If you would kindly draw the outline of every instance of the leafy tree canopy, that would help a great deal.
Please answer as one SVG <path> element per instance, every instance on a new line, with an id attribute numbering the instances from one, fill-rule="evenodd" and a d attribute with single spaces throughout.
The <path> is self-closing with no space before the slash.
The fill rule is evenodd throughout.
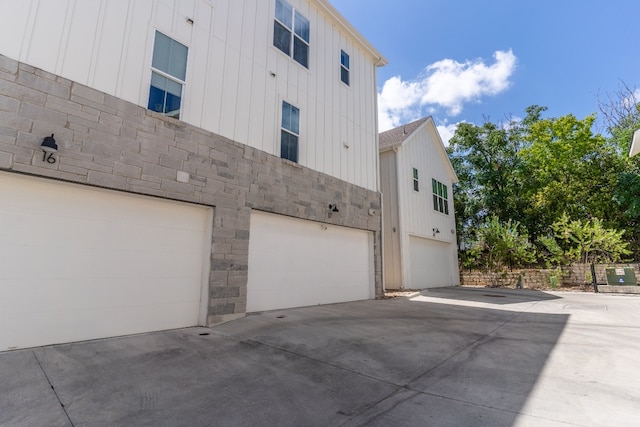
<path id="1" fill-rule="evenodd" d="M 581 120 L 570 114 L 562 117 L 532 120 L 522 133 L 527 145 L 517 154 L 523 161 L 524 174 L 528 177 L 524 183 L 524 196 L 529 202 L 527 207 L 528 225 L 532 234 L 537 235 L 566 212 L 572 218 L 588 218 L 595 217 L 610 220 L 617 214 L 612 213 L 612 197 L 619 173 L 623 166 L 621 159 L 605 138 L 591 132 L 596 116 L 589 116 Z"/>
<path id="2" fill-rule="evenodd" d="M 618 262 L 632 253 L 628 248 L 628 243 L 623 240 L 624 230 L 618 231 L 605 228 L 600 219 L 586 220 L 570 220 L 567 214 L 563 214 L 561 218 L 552 224 L 553 235 L 539 238 L 542 244 L 551 254 L 550 259 L 559 264 L 565 264 L 573 262 L 589 263 L 608 262 Z"/>
<path id="3" fill-rule="evenodd" d="M 608 137 L 594 132 L 595 114 L 580 120 L 571 114 L 556 118 L 543 116 L 547 107 L 534 105 L 527 108 L 525 119 L 495 123 L 487 122 L 480 126 L 467 123 L 460 124 L 448 147 L 449 154 L 460 181 L 455 187 L 454 200 L 458 232 L 463 258 L 472 263 L 479 259 L 479 242 L 487 242 L 489 230 L 507 240 L 509 233 L 498 233 L 498 225 L 509 228 L 516 224 L 519 236 L 528 236 L 537 244 L 544 261 L 567 262 L 579 259 L 618 259 L 628 253 L 615 251 L 609 247 L 595 252 L 582 248 L 579 255 L 555 234 L 560 224 L 572 225 L 575 239 L 584 236 L 593 240 L 595 245 L 605 234 L 610 241 L 617 235 L 624 250 L 624 243 L 629 243 L 635 257 L 640 257 L 640 189 L 639 161 L 628 159 L 628 141 L 625 149 L 617 139 L 623 132 L 617 128 L 631 129 L 634 123 L 640 125 L 640 110 L 636 103 L 630 111 L 619 116 L 625 118 L 608 126 L 613 132 Z M 521 261 L 505 258 L 507 264 L 516 264 Z M 484 261 L 489 264 L 496 263 L 485 256 Z"/>

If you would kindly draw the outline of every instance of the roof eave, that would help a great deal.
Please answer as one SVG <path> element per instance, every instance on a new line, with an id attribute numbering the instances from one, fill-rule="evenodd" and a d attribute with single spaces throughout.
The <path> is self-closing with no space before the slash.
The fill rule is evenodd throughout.
<path id="1" fill-rule="evenodd" d="M 395 149 L 399 147 L 403 144 L 404 141 L 399 141 L 401 142 L 396 142 L 390 145 L 387 145 L 383 147 L 379 147 L 379 151 L 380 153 L 388 151 Z"/>
<path id="2" fill-rule="evenodd" d="M 333 20 L 344 28 L 370 55 L 378 61 L 374 64 L 378 67 L 384 66 L 388 64 L 388 60 L 342 15 L 334 6 L 330 4 L 328 0 L 315 0 L 319 7 L 327 13 Z"/>
<path id="3" fill-rule="evenodd" d="M 430 123 L 438 140 L 439 146 L 446 159 L 447 164 L 452 181 L 455 184 L 459 182 L 459 179 L 451 161 L 446 151 L 446 148 L 438 131 L 432 116 L 427 116 L 423 122 L 403 139 L 389 146 L 379 149 L 379 154 L 400 147 L 404 145 L 414 138 L 411 138 Z"/>
<path id="4" fill-rule="evenodd" d="M 441 148 L 447 160 L 448 165 L 451 175 L 453 185 L 454 184 L 458 183 L 459 179 L 447 152 L 446 148 L 442 139 L 437 129 L 437 127 L 432 117 L 433 116 L 429 116 L 429 120 L 426 121 L 431 123 L 435 131 L 436 135 L 440 144 L 440 148 Z"/>

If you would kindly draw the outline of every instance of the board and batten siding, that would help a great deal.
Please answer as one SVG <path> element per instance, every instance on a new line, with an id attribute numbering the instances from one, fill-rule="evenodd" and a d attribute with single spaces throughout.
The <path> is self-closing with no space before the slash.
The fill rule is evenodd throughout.
<path id="1" fill-rule="evenodd" d="M 384 202 L 382 215 L 383 221 L 383 230 L 384 276 L 385 289 L 398 289 L 402 287 L 402 271 L 401 234 L 403 231 L 400 225 L 398 197 L 398 190 L 396 160 L 397 154 L 394 150 L 391 150 L 380 153 L 380 160 L 381 188 Z"/>
<path id="2" fill-rule="evenodd" d="M 448 167 L 449 161 L 444 150 L 438 146 L 442 143 L 432 122 L 427 121 L 404 142 L 396 154 L 397 158 L 398 204 L 399 223 L 401 227 L 400 251 L 402 255 L 402 263 L 404 282 L 404 286 L 411 286 L 413 279 L 410 259 L 406 259 L 405 254 L 411 254 L 410 236 L 432 240 L 448 244 L 448 252 L 452 260 L 457 260 L 457 251 L 452 187 L 453 183 L 452 172 Z M 448 192 L 449 215 L 435 211 L 433 206 L 432 177 L 447 186 Z M 417 168 L 419 175 L 419 192 L 413 190 L 413 168 Z M 452 261 L 450 268 L 452 277 L 457 278 L 457 264 Z M 440 232 L 434 235 L 433 228 L 437 228 Z M 442 268 L 442 265 L 434 265 L 433 268 Z"/>
<path id="3" fill-rule="evenodd" d="M 376 90 L 376 67 L 384 63 L 332 13 L 325 0 L 289 0 L 310 22 L 309 69 L 305 68 L 273 46 L 274 0 L 0 0 L 0 10 L 12 12 L 0 14 L 0 53 L 9 57 L 145 107 L 148 99 L 154 36 L 156 30 L 189 47 L 186 79 L 182 101 L 181 120 L 236 141 L 278 156 L 280 152 L 279 138 L 282 100 L 300 108 L 300 131 L 299 164 L 371 190 L 378 190 L 378 164 Z M 350 87 L 340 81 L 340 49 L 350 54 Z"/>
<path id="4" fill-rule="evenodd" d="M 439 144 L 438 138 L 429 123 L 424 123 L 425 129 L 414 132 L 403 144 L 397 154 L 398 158 L 399 213 L 402 217 L 401 222 L 404 227 L 403 232 L 420 237 L 434 238 L 446 242 L 455 242 L 455 234 L 449 231 L 455 227 L 452 192 L 452 180 L 450 172 L 446 166 L 449 162 L 443 150 L 437 148 L 434 144 Z M 433 210 L 432 190 L 432 177 L 447 186 L 448 190 L 449 216 Z M 417 168 L 419 175 L 419 192 L 413 190 L 413 168 Z M 433 228 L 438 228 L 441 232 L 433 237 Z"/>

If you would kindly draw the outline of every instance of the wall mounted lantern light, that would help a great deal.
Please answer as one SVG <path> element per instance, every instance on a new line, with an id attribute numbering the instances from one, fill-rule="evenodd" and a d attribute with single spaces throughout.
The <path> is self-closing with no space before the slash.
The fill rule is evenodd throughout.
<path id="1" fill-rule="evenodd" d="M 328 209 L 328 217 L 331 218 L 333 213 L 335 213 L 339 212 L 339 210 L 337 206 L 337 204 L 329 204 Z"/>
<path id="2" fill-rule="evenodd" d="M 54 138 L 54 134 L 51 134 L 51 136 L 46 136 L 41 144 L 41 147 L 43 151 L 43 161 L 47 161 L 49 163 L 55 163 L 56 159 L 52 155 L 57 152 L 58 146 Z"/>

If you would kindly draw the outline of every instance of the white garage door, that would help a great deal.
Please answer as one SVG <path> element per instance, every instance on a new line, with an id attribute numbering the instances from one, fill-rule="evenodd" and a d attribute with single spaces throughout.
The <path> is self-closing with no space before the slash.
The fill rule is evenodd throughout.
<path id="1" fill-rule="evenodd" d="M 455 257 L 455 248 L 453 244 L 414 236 L 410 236 L 410 288 L 415 289 L 450 286 L 457 284 L 457 260 Z"/>
<path id="2" fill-rule="evenodd" d="M 208 277 L 212 211 L 208 208 L 11 174 L 0 173 L 0 350 L 83 340 L 197 325 L 201 322 L 200 314 L 204 279 Z"/>
<path id="3" fill-rule="evenodd" d="M 372 249 L 373 241 L 371 232 L 335 226 L 254 211 L 251 215 L 247 299 L 247 312 L 251 312 L 367 299 L 374 298 L 373 263 Z"/>

